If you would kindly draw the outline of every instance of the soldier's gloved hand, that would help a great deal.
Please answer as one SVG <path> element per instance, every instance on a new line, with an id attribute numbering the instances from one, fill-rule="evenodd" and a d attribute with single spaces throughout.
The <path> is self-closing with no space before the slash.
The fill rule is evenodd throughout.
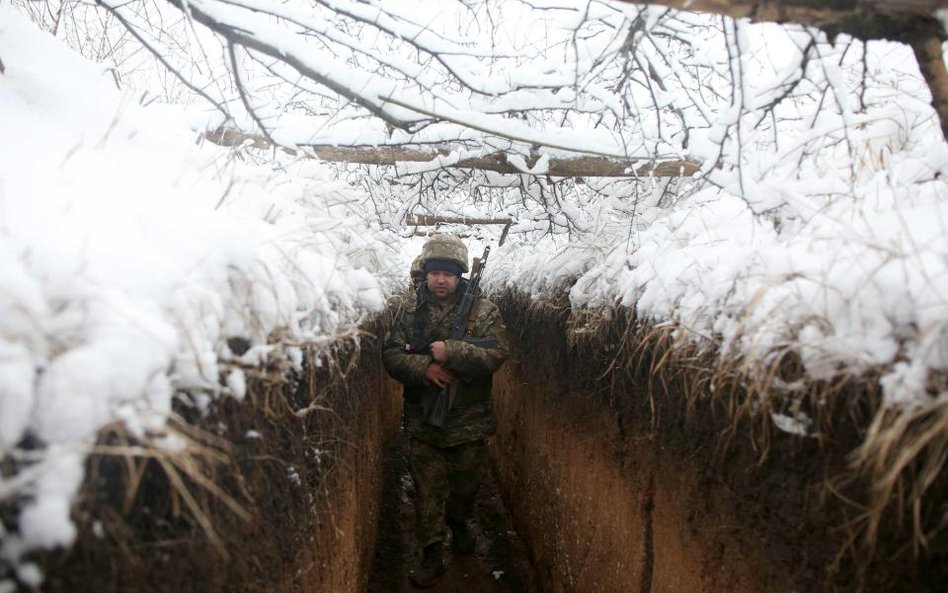
<path id="1" fill-rule="evenodd" d="M 446 350 L 446 343 L 443 341 L 435 341 L 430 344 L 430 350 L 431 354 L 435 361 L 444 362 L 447 353 Z"/>
<path id="2" fill-rule="evenodd" d="M 446 370 L 437 362 L 432 362 L 427 366 L 424 377 L 437 386 L 442 388 L 448 384 L 454 379 L 454 375 L 450 372 Z"/>

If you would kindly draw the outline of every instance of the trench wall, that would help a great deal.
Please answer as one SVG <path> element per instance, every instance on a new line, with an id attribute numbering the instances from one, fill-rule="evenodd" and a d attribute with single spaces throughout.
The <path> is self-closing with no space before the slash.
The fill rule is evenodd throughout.
<path id="1" fill-rule="evenodd" d="M 629 335 L 621 323 L 592 339 L 568 344 L 568 310 L 534 310 L 526 299 L 506 297 L 501 303 L 513 345 L 513 357 L 496 377 L 494 393 L 500 431 L 490 444 L 495 473 L 509 511 L 530 556 L 540 591 L 562 593 L 671 593 L 893 592 L 941 593 L 948 571 L 944 547 L 913 563 L 901 539 L 880 539 L 878 561 L 859 571 L 838 554 L 847 537 L 847 507 L 825 493 L 826 478 L 837 473 L 858 439 L 858 430 L 840 431 L 833 442 L 774 435 L 766 455 L 755 449 L 747 427 L 711 406 L 687 404 L 688 382 L 650 376 L 647 350 L 632 370 L 622 364 L 618 343 Z M 291 382 L 277 368 L 250 371 L 247 401 L 221 401 L 205 414 L 183 404 L 176 409 L 197 448 L 188 463 L 113 452 L 92 457 L 75 516 L 80 535 L 74 548 L 37 557 L 47 576 L 44 592 L 231 592 L 352 593 L 365 591 L 376 541 L 385 445 L 397 430 L 401 404 L 399 388 L 382 369 L 377 340 L 366 339 L 359 348 L 340 348 Z M 243 519 L 186 468 L 196 468 L 247 513 Z M 104 432 L 100 441 L 118 451 L 131 444 L 119 429 Z M 180 484 L 170 482 L 168 464 L 178 473 Z"/>
<path id="2" fill-rule="evenodd" d="M 343 345 L 327 357 L 308 359 L 304 374 L 288 381 L 278 368 L 248 370 L 248 394 L 244 402 L 222 401 L 203 414 L 182 404 L 176 411 L 188 420 L 188 432 L 204 451 L 177 461 L 117 454 L 94 456 L 89 462 L 88 477 L 74 511 L 80 534 L 72 549 L 47 554 L 39 559 L 47 576 L 44 592 L 203 592 L 358 593 L 366 588 L 374 552 L 384 456 L 382 448 L 397 427 L 401 397 L 381 366 L 377 340 L 368 338 L 358 347 Z M 188 462 L 221 489 L 213 493 L 185 470 Z M 119 449 L 129 444 L 120 432 L 104 433 L 101 441 Z M 222 493 L 238 503 L 247 515 L 241 518 L 225 503 Z M 169 465 L 182 481 L 178 485 L 169 480 Z"/>
<path id="3" fill-rule="evenodd" d="M 786 575 L 761 554 L 761 534 L 749 530 L 721 487 L 711 487 L 689 463 L 650 437 L 623 435 L 614 419 L 600 410 L 581 409 L 590 405 L 590 393 L 564 391 L 524 380 L 523 370 L 515 362 L 502 373 L 496 388 L 499 433 L 493 448 L 495 468 L 521 535 L 526 541 L 545 591 L 560 593 L 574 592 L 619 593 L 679 592 L 750 593 L 794 591 Z"/>
<path id="4" fill-rule="evenodd" d="M 805 439 L 774 431 L 764 452 L 752 436 L 753 424 L 687 395 L 689 389 L 701 389 L 673 370 L 656 377 L 649 374 L 652 352 L 637 349 L 635 360 L 628 360 L 620 344 L 633 330 L 619 320 L 593 338 L 567 343 L 569 312 L 566 308 L 536 308 L 524 297 L 510 294 L 500 302 L 513 345 L 513 356 L 496 377 L 494 392 L 499 431 L 491 446 L 492 461 L 507 505 L 530 554 L 542 591 L 558 593 L 731 593 L 897 591 L 942 592 L 946 570 L 939 553 L 916 559 L 905 545 L 905 526 L 880 536 L 875 560 L 866 564 L 853 561 L 845 545 L 852 534 L 846 523 L 861 510 L 841 500 L 857 501 L 862 483 L 829 494 L 825 485 L 846 465 L 846 455 L 859 443 L 858 410 L 851 408 L 832 439 Z"/>

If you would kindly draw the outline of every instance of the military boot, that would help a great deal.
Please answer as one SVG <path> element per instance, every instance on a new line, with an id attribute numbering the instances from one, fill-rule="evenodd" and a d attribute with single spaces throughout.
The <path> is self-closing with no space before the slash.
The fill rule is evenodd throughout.
<path id="1" fill-rule="evenodd" d="M 452 551 L 454 555 L 465 556 L 474 554 L 476 549 L 476 542 L 474 534 L 471 529 L 467 526 L 467 522 L 449 522 L 449 526 L 452 534 Z"/>
<path id="2" fill-rule="evenodd" d="M 413 567 L 409 575 L 409 579 L 415 587 L 424 589 L 433 587 L 444 570 L 443 557 L 443 542 L 437 542 L 424 547 L 420 555 L 416 556 Z"/>

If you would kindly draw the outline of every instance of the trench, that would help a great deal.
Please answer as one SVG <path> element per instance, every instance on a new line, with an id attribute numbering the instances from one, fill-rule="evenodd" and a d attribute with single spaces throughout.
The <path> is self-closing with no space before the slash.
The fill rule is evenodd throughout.
<path id="1" fill-rule="evenodd" d="M 915 562 L 886 558 L 862 571 L 837 560 L 845 516 L 840 505 L 821 496 L 821 484 L 850 447 L 776 438 L 766 459 L 743 442 L 739 425 L 729 447 L 720 445 L 722 430 L 732 425 L 709 407 L 686 411 L 676 385 L 638 371 L 612 372 L 624 330 L 620 324 L 583 345 L 567 342 L 567 311 L 538 311 L 523 298 L 503 298 L 502 309 L 513 343 L 513 356 L 495 377 L 494 398 L 499 431 L 489 442 L 491 473 L 478 498 L 474 522 L 478 543 L 474 557 L 454 558 L 434 591 L 505 593 L 854 592 L 864 591 L 936 593 L 948 577 L 943 550 Z M 343 348 L 293 382 L 251 382 L 249 404 L 226 403 L 194 423 L 227 443 L 228 463 L 210 468 L 215 481 L 248 511 L 250 518 L 238 519 L 222 500 L 185 480 L 223 546 L 215 544 L 156 462 L 104 456 L 90 460 L 89 479 L 75 513 L 80 534 L 75 547 L 39 558 L 48 576 L 45 591 L 201 591 L 325 593 L 399 593 L 413 590 L 406 577 L 412 551 L 412 489 L 405 458 L 406 438 L 399 428 L 400 388 L 382 370 L 377 340 L 368 339 L 357 348 Z"/>
<path id="2" fill-rule="evenodd" d="M 708 483 L 674 453 L 645 438 L 632 439 L 631 447 L 615 421 L 588 391 L 557 391 L 549 368 L 536 369 L 546 380 L 537 381 L 524 360 L 514 359 L 496 378 L 494 392 L 499 429 L 491 444 L 492 473 L 480 492 L 473 520 L 480 541 L 475 558 L 451 559 L 434 592 L 600 592 L 605 593 L 794 591 L 792 580 L 760 553 L 762 539 L 726 508 L 728 495 Z M 415 546 L 412 535 L 411 482 L 407 471 L 405 436 L 399 432 L 389 441 L 382 495 L 379 541 L 368 593 L 402 593 L 415 590 L 405 578 Z"/>
<path id="3" fill-rule="evenodd" d="M 709 485 L 689 464 L 658 444 L 634 438 L 631 447 L 615 421 L 587 391 L 556 392 L 549 368 L 541 368 L 545 381 L 527 380 L 527 362 L 514 359 L 496 376 L 494 392 L 499 429 L 491 444 L 492 474 L 482 488 L 473 521 L 480 540 L 476 557 L 451 560 L 433 592 L 622 592 L 774 592 L 795 590 L 789 577 L 759 552 L 762 542 L 726 505 L 728 495 Z M 380 535 L 368 593 L 402 593 L 416 590 L 405 580 L 414 546 L 412 534 L 411 485 L 405 458 L 405 436 L 399 433 L 389 443 L 381 504 Z"/>
<path id="4" fill-rule="evenodd" d="M 491 546 L 503 539 L 509 551 L 499 555 L 480 548 L 477 563 L 452 567 L 433 592 L 514 591 L 553 593 L 756 593 L 896 591 L 943 592 L 948 573 L 943 551 L 916 559 L 905 554 L 904 535 L 895 528 L 879 538 L 880 559 L 863 565 L 844 556 L 848 505 L 827 493 L 826 481 L 841 471 L 860 434 L 855 425 L 839 420 L 834 443 L 777 433 L 770 436 L 765 455 L 753 440 L 753 419 L 738 420 L 710 404 L 688 400 L 689 379 L 652 375 L 647 358 L 661 354 L 638 351 L 637 366 L 615 365 L 624 356 L 619 342 L 631 334 L 623 319 L 585 341 L 570 341 L 570 313 L 540 309 L 521 297 L 508 295 L 500 305 L 512 339 L 513 356 L 495 377 L 493 394 L 499 430 L 490 443 L 492 478 L 481 496 L 502 515 L 505 527 L 487 536 Z M 411 542 L 410 482 L 404 467 L 404 449 L 396 445 L 390 449 L 387 466 L 399 476 L 397 484 L 390 479 L 381 497 L 390 502 L 397 491 L 399 518 L 382 517 L 380 539 L 391 542 L 378 548 L 369 593 L 413 591 L 404 579 Z M 513 587 L 491 582 L 483 576 L 498 569 L 518 576 Z M 859 485 L 841 495 L 857 500 Z M 474 522 L 488 523 L 480 506 Z"/>

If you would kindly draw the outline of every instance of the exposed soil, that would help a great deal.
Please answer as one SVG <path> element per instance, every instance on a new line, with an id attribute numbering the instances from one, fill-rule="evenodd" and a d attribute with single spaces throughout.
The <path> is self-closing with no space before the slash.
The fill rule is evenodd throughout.
<path id="1" fill-rule="evenodd" d="M 733 593 L 832 592 L 942 593 L 948 580 L 948 559 L 943 542 L 932 541 L 929 550 L 914 558 L 905 538 L 905 525 L 895 521 L 878 535 L 875 558 L 861 565 L 847 545 L 862 483 L 838 484 L 832 493 L 826 485 L 846 467 L 847 456 L 859 442 L 857 407 L 838 416 L 832 439 L 810 439 L 774 432 L 765 454 L 751 437 L 756 427 L 708 404 L 687 399 L 688 390 L 699 389 L 680 368 L 658 375 L 649 373 L 649 351 L 627 366 L 616 347 L 625 336 L 620 324 L 599 336 L 577 344 L 567 343 L 566 314 L 538 314 L 529 304 L 512 300 L 501 306 L 514 346 L 514 355 L 495 379 L 494 394 L 499 426 L 493 453 L 498 483 L 511 502 L 509 508 L 530 555 L 543 591 L 617 593 L 689 592 Z"/>
<path id="2" fill-rule="evenodd" d="M 497 388 L 498 414 L 503 429 L 498 439 L 497 460 L 504 490 L 520 494 L 511 508 L 516 524 L 533 552 L 546 592 L 652 593 L 657 591 L 699 593 L 777 593 L 795 591 L 783 565 L 774 564 L 762 553 L 764 534 L 752 530 L 743 516 L 730 507 L 730 495 L 723 486 L 703 479 L 700 471 L 653 440 L 625 441 L 609 417 L 595 413 L 595 400 L 583 392 L 551 394 L 550 383 L 541 386 L 513 385 L 515 373 L 508 371 L 499 377 Z"/>
<path id="3" fill-rule="evenodd" d="M 506 510 L 494 476 L 490 471 L 478 495 L 472 524 L 477 538 L 476 555 L 464 557 L 450 557 L 450 543 L 447 548 L 450 561 L 435 587 L 427 590 L 436 593 L 536 593 L 532 571 L 523 544 L 514 530 L 509 514 Z M 406 593 L 418 591 L 407 579 L 412 556 L 416 548 L 413 529 L 413 485 L 408 471 L 406 435 L 401 430 L 388 446 L 382 495 L 378 541 L 368 589 L 368 593 Z"/>

